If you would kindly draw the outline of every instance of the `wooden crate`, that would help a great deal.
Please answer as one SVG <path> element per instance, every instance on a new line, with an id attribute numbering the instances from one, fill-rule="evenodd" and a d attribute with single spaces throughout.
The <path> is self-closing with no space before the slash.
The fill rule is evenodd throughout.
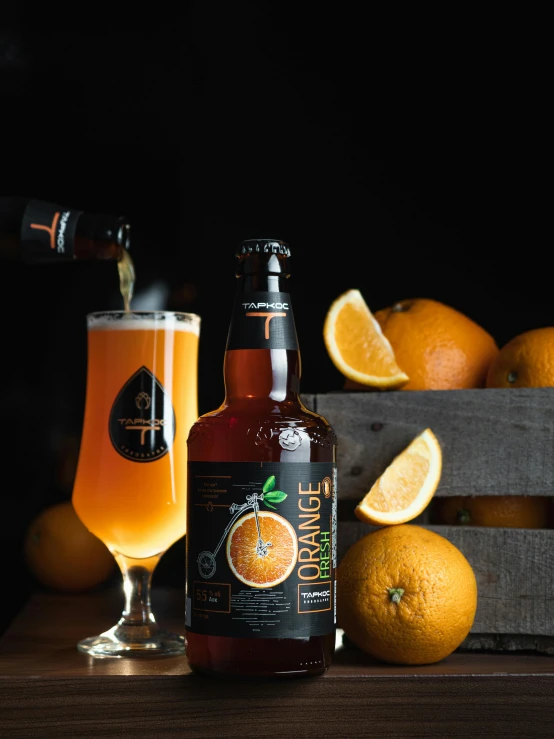
<path id="1" fill-rule="evenodd" d="M 354 519 L 353 508 L 397 454 L 421 431 L 429 426 L 439 439 L 443 452 L 443 471 L 435 496 L 476 495 L 537 495 L 554 496 L 554 388 L 486 389 L 443 391 L 340 392 L 302 396 L 306 406 L 325 416 L 338 435 L 339 525 L 338 562 L 348 547 L 373 528 Z M 478 607 L 472 631 L 462 646 L 469 649 L 512 650 L 528 649 L 554 654 L 554 528 L 541 530 L 431 525 L 425 513 L 413 522 L 428 527 L 446 537 L 464 553 L 475 571 L 479 590 Z"/>

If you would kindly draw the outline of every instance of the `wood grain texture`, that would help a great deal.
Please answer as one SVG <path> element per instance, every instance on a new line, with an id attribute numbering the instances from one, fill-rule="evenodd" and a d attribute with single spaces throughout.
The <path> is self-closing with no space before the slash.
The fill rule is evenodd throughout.
<path id="1" fill-rule="evenodd" d="M 127 739 L 131 738 L 173 739 L 187 737 L 243 738 L 302 737 L 308 739 L 374 737 L 405 739 L 483 736 L 504 739 L 532 739 L 552 736 L 554 725 L 554 677 L 496 675 L 440 678 L 436 676 L 414 678 L 381 676 L 319 679 L 309 683 L 270 686 L 258 683 L 216 685 L 197 678 L 91 678 L 81 688 L 66 680 L 44 681 L 34 687 L 20 680 L 11 683 L 0 699 L 3 739 L 64 738 Z"/>
<path id="2" fill-rule="evenodd" d="M 478 585 L 478 608 L 472 632 L 478 634 L 517 634 L 554 636 L 554 530 L 543 530 L 426 525 L 430 529 L 447 538 L 467 557 L 475 573 Z M 338 529 L 338 553 L 339 563 L 350 545 L 376 528 L 358 521 L 340 521 Z"/>
<path id="3" fill-rule="evenodd" d="M 311 408 L 321 414 L 331 423 L 338 436 L 338 466 L 339 498 L 359 500 L 393 459 L 421 431 L 429 426 L 439 439 L 443 452 L 443 470 L 436 496 L 515 494 L 554 495 L 554 388 L 531 388 L 527 389 L 486 389 L 439 391 L 340 392 L 307 396 Z"/>
<path id="4" fill-rule="evenodd" d="M 167 738 L 186 737 L 404 737 L 452 737 L 485 736 L 506 739 L 552 736 L 554 725 L 554 658 L 516 655 L 472 655 L 456 653 L 437 664 L 412 667 L 390 666 L 374 661 L 358 649 L 340 648 L 328 673 L 321 678 L 278 681 L 213 680 L 192 675 L 184 658 L 133 660 L 94 660 L 76 652 L 75 639 L 110 626 L 120 607 L 119 592 L 75 596 L 36 594 L 0 641 L 0 734 L 3 739 L 37 737 Z M 178 591 L 155 591 L 159 619 L 169 626 L 182 624 L 182 593 Z"/>
<path id="5" fill-rule="evenodd" d="M 504 634 L 470 634 L 462 643 L 461 648 L 469 650 L 504 652 L 502 653 L 518 651 L 520 652 L 545 654 L 554 656 L 554 636 L 540 636 Z"/>

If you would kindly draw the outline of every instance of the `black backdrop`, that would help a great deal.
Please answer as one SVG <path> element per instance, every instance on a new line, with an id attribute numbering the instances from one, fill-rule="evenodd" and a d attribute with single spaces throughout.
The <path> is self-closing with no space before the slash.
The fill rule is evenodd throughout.
<path id="1" fill-rule="evenodd" d="M 234 284 L 233 250 L 242 239 L 268 236 L 287 240 L 293 252 L 291 289 L 303 361 L 303 392 L 340 390 L 343 380 L 328 358 L 322 340 L 323 318 L 332 299 L 347 288 L 359 287 L 373 311 L 405 297 L 432 297 L 460 309 L 489 330 L 501 345 L 521 331 L 554 323 L 550 276 L 551 142 L 546 128 L 549 92 L 542 18 L 451 11 L 431 14 L 360 10 L 364 4 L 314 4 L 192 2 L 171 12 L 119 17 L 85 9 L 74 23 L 62 13 L 41 16 L 20 4 L 0 22 L 0 195 L 27 195 L 94 212 L 126 213 L 132 222 L 137 301 L 151 299 L 159 287 L 158 307 L 197 311 L 203 316 L 200 350 L 200 413 L 216 407 L 223 398 L 222 361 Z M 1 449 L 4 459 L 2 553 L 16 584 L 2 613 L 3 627 L 35 585 L 21 562 L 21 539 L 31 517 L 47 504 L 68 497 L 67 481 L 60 480 L 59 467 L 80 435 L 86 366 L 85 312 L 122 307 L 115 264 L 93 263 L 33 268 L 3 261 L 1 271 L 3 428 Z M 163 559 L 154 582 L 183 582 L 181 541 Z"/>

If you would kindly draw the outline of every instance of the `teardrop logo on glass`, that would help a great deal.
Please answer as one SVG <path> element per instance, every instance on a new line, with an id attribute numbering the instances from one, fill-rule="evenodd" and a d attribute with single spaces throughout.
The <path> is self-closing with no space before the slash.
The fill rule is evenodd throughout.
<path id="1" fill-rule="evenodd" d="M 113 404 L 109 419 L 109 430 L 111 442 L 118 453 L 125 458 L 137 462 L 151 462 L 159 459 L 165 455 L 171 447 L 175 438 L 176 422 L 174 410 L 168 395 L 153 373 L 143 366 L 123 386 Z"/>

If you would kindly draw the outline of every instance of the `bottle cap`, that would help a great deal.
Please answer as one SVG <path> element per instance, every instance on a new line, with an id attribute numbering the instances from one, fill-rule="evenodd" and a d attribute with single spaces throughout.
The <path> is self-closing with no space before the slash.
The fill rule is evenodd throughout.
<path id="1" fill-rule="evenodd" d="M 242 242 L 235 253 L 238 260 L 236 276 L 261 273 L 285 276 L 289 276 L 288 258 L 291 256 L 289 246 L 283 241 L 275 239 L 249 239 Z"/>
<path id="2" fill-rule="evenodd" d="M 254 254 L 270 254 L 281 255 L 287 257 L 291 256 L 290 248 L 284 241 L 276 239 L 247 239 L 240 244 L 236 252 L 235 256 L 239 257 Z"/>

